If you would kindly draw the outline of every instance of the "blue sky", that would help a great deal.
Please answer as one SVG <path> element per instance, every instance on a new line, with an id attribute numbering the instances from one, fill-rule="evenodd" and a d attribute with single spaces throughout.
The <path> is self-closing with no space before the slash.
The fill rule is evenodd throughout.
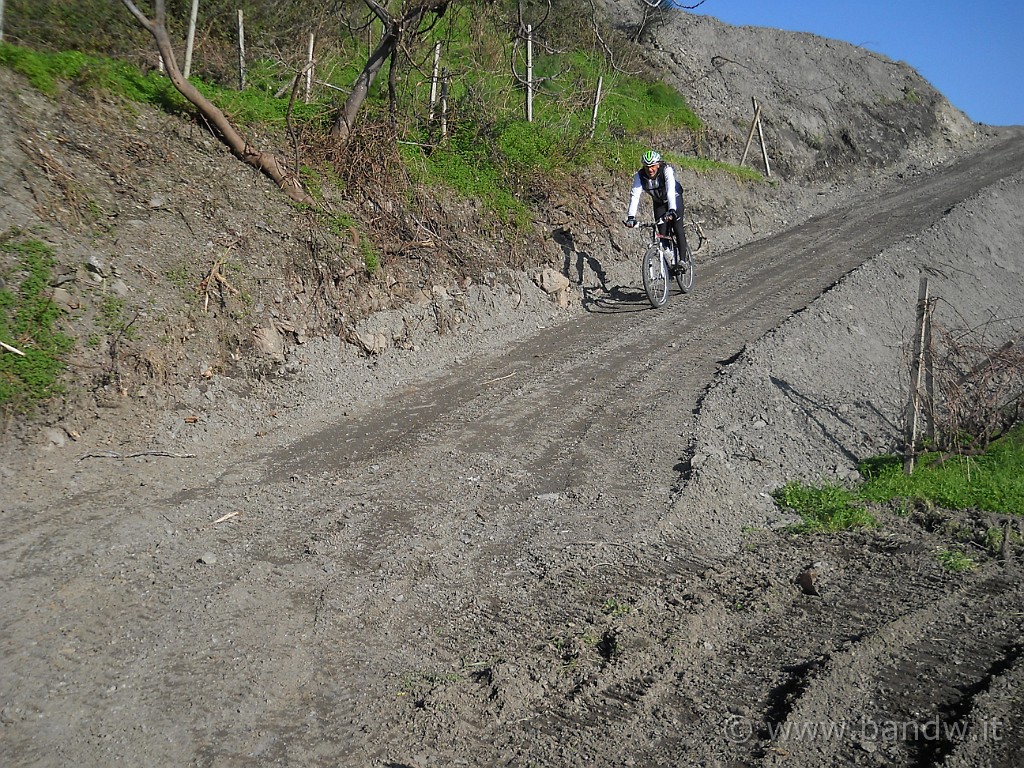
<path id="1" fill-rule="evenodd" d="M 849 42 L 911 65 L 953 104 L 973 120 L 990 125 L 1024 125 L 1024 0 L 793 0 L 706 0 L 694 13 L 713 16 L 728 24 L 762 26 L 805 32 Z M 675 0 L 681 5 L 693 5 L 697 0 Z"/>

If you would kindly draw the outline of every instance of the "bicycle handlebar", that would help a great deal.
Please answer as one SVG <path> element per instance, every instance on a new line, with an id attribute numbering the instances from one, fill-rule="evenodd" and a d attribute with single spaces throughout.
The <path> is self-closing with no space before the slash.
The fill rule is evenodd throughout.
<path id="1" fill-rule="evenodd" d="M 656 227 L 668 223 L 664 217 L 663 217 L 653 222 L 645 222 L 633 221 L 632 224 L 628 218 L 624 223 L 628 226 L 631 226 L 635 228 L 639 228 Z"/>
<path id="2" fill-rule="evenodd" d="M 661 225 L 669 223 L 663 217 L 653 222 L 642 222 L 636 221 L 635 228 L 652 228 L 652 240 L 658 239 L 673 240 L 672 234 L 662 235 L 658 228 Z M 691 253 L 696 253 L 703 249 L 708 240 L 699 223 L 684 225 L 694 230 L 698 243 L 695 247 L 691 249 Z"/>

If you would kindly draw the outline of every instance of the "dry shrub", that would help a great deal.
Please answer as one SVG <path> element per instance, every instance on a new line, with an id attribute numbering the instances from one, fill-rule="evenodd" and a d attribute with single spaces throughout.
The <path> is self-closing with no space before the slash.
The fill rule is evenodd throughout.
<path id="1" fill-rule="evenodd" d="M 965 330 L 933 326 L 933 344 L 930 350 L 934 381 L 934 401 L 931 406 L 934 418 L 936 448 L 945 452 L 966 454 L 983 453 L 988 445 L 1021 421 L 1024 393 L 1024 339 L 1018 336 L 1000 344 L 991 340 L 987 326 Z"/>

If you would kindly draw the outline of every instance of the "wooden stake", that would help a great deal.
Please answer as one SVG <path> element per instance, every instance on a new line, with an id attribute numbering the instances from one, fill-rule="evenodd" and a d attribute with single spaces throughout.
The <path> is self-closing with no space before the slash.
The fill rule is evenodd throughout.
<path id="1" fill-rule="evenodd" d="M 441 92 L 440 101 L 440 134 L 443 140 L 447 135 L 447 109 L 449 90 L 449 82 L 450 76 L 446 68 L 442 74 Z"/>
<path id="2" fill-rule="evenodd" d="M 244 20 L 242 8 L 237 11 L 238 37 L 238 45 L 239 57 L 238 61 L 239 71 L 239 90 L 245 90 L 245 76 L 246 72 L 245 57 Z"/>
<path id="3" fill-rule="evenodd" d="M 304 101 L 307 105 L 310 103 L 313 78 L 314 61 L 313 57 L 315 38 L 315 33 L 311 32 L 309 35 L 307 54 L 306 77 L 305 82 Z"/>
<path id="4" fill-rule="evenodd" d="M 750 129 L 743 153 L 740 162 L 740 166 L 744 165 L 755 132 L 759 123 L 760 117 L 760 109 L 755 98 L 754 103 L 755 110 L 753 119 L 751 123 Z"/>
<path id="5" fill-rule="evenodd" d="M 598 110 L 601 97 L 603 81 L 603 76 L 599 76 L 597 88 L 594 102 L 591 127 L 590 134 L 590 138 L 593 138 L 595 134 L 598 114 Z"/>
<path id="6" fill-rule="evenodd" d="M 924 344 L 927 333 L 928 313 L 929 282 L 927 277 L 920 277 L 913 355 L 910 384 L 911 389 L 905 414 L 905 429 L 904 472 L 909 475 L 914 468 L 918 435 L 922 380 L 924 373 Z"/>
<path id="7" fill-rule="evenodd" d="M 441 41 L 437 41 L 435 45 L 430 94 L 430 101 L 428 122 L 433 123 L 435 116 L 435 110 L 438 92 L 438 75 L 441 47 Z"/>
<path id="8" fill-rule="evenodd" d="M 771 171 L 763 131 L 761 119 L 761 108 L 756 99 L 752 97 L 752 102 L 754 110 L 754 115 L 740 162 L 741 166 L 745 164 L 755 131 L 758 133 L 766 175 L 767 177 L 771 177 Z"/>
<path id="9" fill-rule="evenodd" d="M 240 511 L 235 511 L 229 512 L 223 515 L 217 519 L 213 521 L 213 524 L 218 524 L 225 521 L 230 519 L 240 514 Z"/>
<path id="10" fill-rule="evenodd" d="M 185 58 L 183 73 L 184 78 L 188 79 L 190 75 L 196 24 L 199 0 L 192 0 L 189 25 L 187 36 Z"/>
<path id="11" fill-rule="evenodd" d="M 8 344 L 4 342 L 0 341 L 0 348 L 5 350 L 16 354 L 21 356 L 25 356 L 25 353 L 19 349 Z"/>
<path id="12" fill-rule="evenodd" d="M 533 54 L 532 25 L 527 25 L 526 29 L 527 39 L 527 65 L 526 88 L 527 92 L 526 113 L 527 122 L 533 122 Z"/>
<path id="13" fill-rule="evenodd" d="M 924 378 L 925 394 L 924 412 L 926 435 L 934 443 L 936 439 L 935 399 L 934 386 L 934 365 L 932 343 L 932 317 L 934 306 L 934 300 L 929 298 L 926 304 L 925 313 L 923 347 Z"/>
<path id="14" fill-rule="evenodd" d="M 760 118 L 760 108 L 755 99 L 754 103 L 757 116 L 756 121 L 766 175 L 769 179 L 771 177 L 771 173 L 761 119 Z"/>

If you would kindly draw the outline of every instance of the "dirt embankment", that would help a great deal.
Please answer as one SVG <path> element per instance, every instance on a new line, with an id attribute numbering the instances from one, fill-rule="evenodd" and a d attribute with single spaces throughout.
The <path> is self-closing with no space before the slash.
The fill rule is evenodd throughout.
<path id="1" fill-rule="evenodd" d="M 776 477 L 848 472 L 850 457 L 891 443 L 913 283 L 921 268 L 941 278 L 940 296 L 999 318 L 1020 301 L 1019 215 L 1024 187 L 1019 172 L 942 215 L 942 197 L 1023 156 L 1017 137 L 983 167 L 970 161 L 948 185 L 938 175 L 913 188 L 835 214 L 859 231 L 900 241 L 787 322 L 781 320 L 830 285 L 842 259 L 861 255 L 827 235 L 835 221 L 827 216 L 779 237 L 702 261 L 700 290 L 652 313 L 633 282 L 611 282 L 576 323 L 558 323 L 500 354 L 477 347 L 437 377 L 419 378 L 382 358 L 372 379 L 365 362 L 313 344 L 307 362 L 278 406 L 262 399 L 216 426 L 241 401 L 213 386 L 192 432 L 169 418 L 149 438 L 160 451 L 88 452 L 73 463 L 45 457 L 10 483 L 5 510 L 5 681 L 3 750 L 23 764 L 145 762 L 233 765 L 329 761 L 342 764 L 673 765 L 699 762 L 923 765 L 935 763 L 1013 765 L 1021 750 L 1020 705 L 1019 543 L 1000 561 L 991 545 L 999 519 L 924 510 L 905 518 L 882 510 L 879 530 L 829 537 L 787 535 L 762 500 Z M 332 387 L 360 376 L 398 389 L 381 407 L 352 400 L 342 411 Z M 943 570 L 935 551 L 966 548 L 979 568 L 957 575 Z M 877 211 L 910 216 L 886 235 Z M 721 351 L 737 359 L 715 377 Z"/>

